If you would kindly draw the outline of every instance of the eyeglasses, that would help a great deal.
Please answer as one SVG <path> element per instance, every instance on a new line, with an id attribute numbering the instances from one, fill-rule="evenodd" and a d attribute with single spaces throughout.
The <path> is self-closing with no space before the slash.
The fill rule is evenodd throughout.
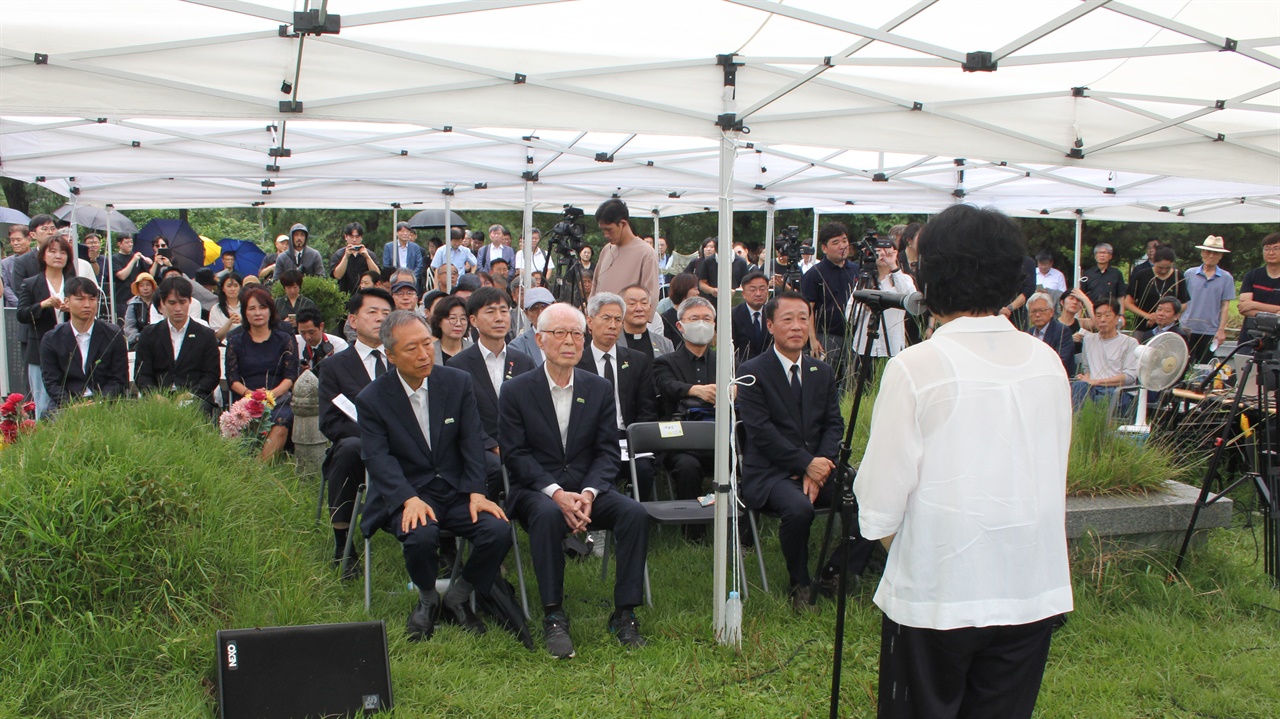
<path id="1" fill-rule="evenodd" d="M 444 318 L 446 319 L 444 320 L 452 324 L 459 325 L 467 323 L 467 318 L 464 316 L 452 316 Z"/>
<path id="2" fill-rule="evenodd" d="M 557 341 L 562 341 L 567 337 L 571 337 L 575 342 L 583 340 L 586 334 L 580 330 L 571 330 L 558 329 L 554 330 L 540 330 L 539 333 L 549 335 Z"/>

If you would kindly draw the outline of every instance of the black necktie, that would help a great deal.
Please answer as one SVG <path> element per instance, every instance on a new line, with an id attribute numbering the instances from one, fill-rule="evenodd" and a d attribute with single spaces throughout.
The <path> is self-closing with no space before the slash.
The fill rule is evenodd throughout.
<path id="1" fill-rule="evenodd" d="M 793 398 L 798 407 L 802 407 L 802 390 L 799 372 L 799 363 L 791 366 L 791 381 L 790 381 Z"/>
<path id="2" fill-rule="evenodd" d="M 753 339 L 759 340 L 762 328 L 760 322 L 760 311 L 752 311 L 753 335 Z"/>
<path id="3" fill-rule="evenodd" d="M 616 380 L 610 354 L 605 354 L 603 357 L 605 363 L 604 376 L 616 389 Z"/>
<path id="4" fill-rule="evenodd" d="M 384 375 L 387 369 L 386 365 L 381 352 L 379 350 L 375 349 L 371 351 L 371 355 L 375 358 L 374 378 L 376 379 Z"/>

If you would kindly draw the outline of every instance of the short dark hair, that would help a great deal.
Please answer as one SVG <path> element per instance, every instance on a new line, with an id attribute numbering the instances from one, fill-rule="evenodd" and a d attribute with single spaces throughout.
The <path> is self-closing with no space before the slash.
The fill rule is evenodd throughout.
<path id="1" fill-rule="evenodd" d="M 9 237 L 15 234 L 20 234 L 25 237 L 30 234 L 30 228 L 24 224 L 11 224 L 8 229 L 7 233 Z"/>
<path id="2" fill-rule="evenodd" d="M 78 295 L 82 295 L 92 298 L 96 298 L 100 296 L 100 291 L 95 281 L 91 278 L 77 276 L 67 279 L 64 284 L 63 291 L 64 297 L 69 297 Z"/>
<path id="3" fill-rule="evenodd" d="M 466 312 L 469 317 L 476 315 L 486 306 L 500 303 L 505 304 L 507 308 L 511 307 L 512 301 L 509 295 L 503 290 L 491 286 L 478 288 L 466 299 Z"/>
<path id="4" fill-rule="evenodd" d="M 303 322 L 310 322 L 319 328 L 324 326 L 324 319 L 322 314 L 318 308 L 309 307 L 299 310 L 296 314 L 296 326 L 300 326 Z"/>
<path id="5" fill-rule="evenodd" d="M 389 308 L 395 309 L 395 302 L 392 296 L 387 290 L 376 287 L 360 289 L 351 295 L 346 305 L 347 314 L 357 314 L 362 308 L 367 298 L 371 297 L 382 300 L 387 303 Z"/>
<path id="6" fill-rule="evenodd" d="M 39 214 L 30 218 L 28 224 L 29 232 L 33 231 L 37 228 L 46 224 L 52 224 L 57 225 L 57 221 L 56 218 L 48 214 Z"/>
<path id="7" fill-rule="evenodd" d="M 248 303 L 252 300 L 256 300 L 267 308 L 269 312 L 268 329 L 275 329 L 279 323 L 279 317 L 276 304 L 270 292 L 259 285 L 253 285 L 242 292 L 240 299 L 241 303 L 241 326 L 246 332 L 250 328 L 247 310 Z"/>
<path id="8" fill-rule="evenodd" d="M 424 294 L 421 301 L 424 312 L 430 312 L 434 303 L 436 302 L 441 298 L 451 296 L 446 293 L 437 289 L 433 289 Z"/>
<path id="9" fill-rule="evenodd" d="M 439 300 L 432 311 L 429 324 L 433 335 L 438 338 L 442 336 L 441 329 L 442 324 L 454 308 L 462 308 L 466 313 L 467 302 L 461 298 L 451 295 L 447 295 Z"/>
<path id="10" fill-rule="evenodd" d="M 372 270 L 368 270 L 361 274 L 361 277 L 368 277 L 376 285 L 381 279 L 381 275 L 379 271 Z"/>
<path id="11" fill-rule="evenodd" d="M 1172 247 L 1162 245 L 1157 248 L 1153 256 L 1153 262 L 1168 261 L 1172 262 L 1176 261 L 1176 254 Z M 1277 234 L 1278 241 L 1280 241 L 1280 233 Z"/>
<path id="12" fill-rule="evenodd" d="M 596 223 L 614 224 L 625 221 L 630 223 L 629 209 L 624 201 L 614 198 L 605 201 L 598 207 L 595 214 Z"/>
<path id="13" fill-rule="evenodd" d="M 457 227 L 452 227 L 450 230 L 450 240 L 457 240 L 461 241 L 465 237 L 464 232 L 461 228 Z"/>
<path id="14" fill-rule="evenodd" d="M 349 235 L 358 234 L 362 237 L 365 233 L 365 228 L 360 222 L 354 221 L 345 225 L 343 232 L 344 235 Z"/>
<path id="15" fill-rule="evenodd" d="M 1121 315 L 1122 311 L 1120 301 L 1110 297 L 1102 301 L 1095 303 L 1093 308 L 1095 313 L 1102 307 L 1110 308 L 1117 317 Z"/>
<path id="16" fill-rule="evenodd" d="M 491 260 L 490 265 L 490 271 L 495 264 L 501 263 L 510 267 L 510 263 L 502 257 L 496 257 Z"/>
<path id="17" fill-rule="evenodd" d="M 234 257 L 237 255 L 235 250 L 228 249 L 221 252 L 221 257 L 231 256 Z"/>
<path id="18" fill-rule="evenodd" d="M 695 275 L 687 272 L 682 272 L 672 277 L 669 284 L 669 294 L 673 303 L 677 306 L 681 303 L 688 297 L 690 292 L 698 286 L 698 281 Z"/>
<path id="19" fill-rule="evenodd" d="M 161 281 L 170 274 L 176 273 L 180 275 L 182 274 L 181 270 L 175 266 L 170 265 L 159 268 L 155 273 L 157 281 Z"/>
<path id="20" fill-rule="evenodd" d="M 176 293 L 181 300 L 190 300 L 193 294 L 193 287 L 191 281 L 180 274 L 169 273 L 160 283 L 158 288 L 157 295 L 158 300 L 162 302 L 169 297 L 171 293 Z"/>
<path id="21" fill-rule="evenodd" d="M 764 280 L 768 283 L 768 279 L 762 271 L 755 270 L 749 272 L 745 275 L 743 277 L 739 286 L 744 287 L 750 282 L 760 279 Z"/>
<path id="22" fill-rule="evenodd" d="M 1262 246 L 1269 246 L 1275 244 L 1280 244 L 1280 232 L 1275 232 L 1269 234 L 1262 239 Z"/>
<path id="23" fill-rule="evenodd" d="M 193 280 L 197 283 L 203 286 L 218 285 L 215 273 L 211 270 L 207 269 L 200 269 L 194 275 Z"/>
<path id="24" fill-rule="evenodd" d="M 49 242 L 39 249 L 37 256 L 39 266 L 42 272 L 47 269 L 46 256 L 49 249 L 56 243 L 63 249 L 67 256 L 67 261 L 62 273 L 75 275 L 75 258 L 70 244 L 64 237 L 54 236 Z"/>
<path id="25" fill-rule="evenodd" d="M 1167 304 L 1171 306 L 1175 315 L 1180 315 L 1183 309 L 1183 304 L 1177 297 L 1168 295 L 1160 298 L 1156 303 L 1156 307 Z"/>
<path id="26" fill-rule="evenodd" d="M 1053 257 L 1051 253 L 1043 250 L 1036 254 L 1035 259 L 1036 263 L 1045 262 L 1053 262 Z"/>
<path id="27" fill-rule="evenodd" d="M 995 208 L 980 208 L 966 204 L 957 204 L 939 213 L 924 226 L 917 241 L 919 256 L 918 278 L 928 306 L 936 315 L 948 315 L 958 312 L 995 312 L 1018 294 L 1024 280 L 1022 265 L 1025 254 L 1025 247 L 1020 227 L 1006 215 Z"/>
<path id="28" fill-rule="evenodd" d="M 378 271 L 376 281 L 379 282 L 390 282 L 391 278 L 399 269 L 395 267 L 385 267 Z M 374 272 L 371 269 L 370 272 Z"/>
<path id="29" fill-rule="evenodd" d="M 821 227 L 818 234 L 818 240 L 819 246 L 825 246 L 829 240 L 842 236 L 848 236 L 848 229 L 843 223 L 837 222 L 829 222 Z"/>
<path id="30" fill-rule="evenodd" d="M 763 315 L 766 322 L 771 321 L 779 305 L 781 300 L 798 300 L 808 306 L 808 302 L 803 295 L 793 290 L 785 290 L 777 294 L 770 300 L 765 305 L 763 309 Z"/>
<path id="31" fill-rule="evenodd" d="M 302 272 L 296 269 L 285 270 L 280 276 L 279 281 L 282 287 L 294 286 L 301 286 L 303 280 L 303 276 Z"/>

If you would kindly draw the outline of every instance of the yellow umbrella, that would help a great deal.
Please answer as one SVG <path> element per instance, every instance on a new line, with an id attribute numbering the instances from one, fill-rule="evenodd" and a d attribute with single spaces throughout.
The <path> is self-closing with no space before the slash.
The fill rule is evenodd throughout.
<path id="1" fill-rule="evenodd" d="M 222 249 L 219 244 L 204 236 L 199 236 L 204 245 L 204 262 L 205 266 L 212 264 L 220 258 Z"/>

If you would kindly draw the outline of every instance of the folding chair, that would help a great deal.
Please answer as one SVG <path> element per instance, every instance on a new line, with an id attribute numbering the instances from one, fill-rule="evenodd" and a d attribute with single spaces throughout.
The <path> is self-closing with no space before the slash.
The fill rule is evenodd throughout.
<path id="1" fill-rule="evenodd" d="M 763 589 L 769 594 L 770 589 L 764 560 L 760 536 L 758 529 L 758 521 L 759 511 L 747 508 L 746 512 L 757 559 Z M 740 420 L 735 423 L 734 430 L 736 451 L 734 459 L 737 464 L 740 490 L 743 474 L 743 453 L 745 445 L 745 424 Z M 741 502 L 741 497 L 735 497 L 735 501 Z M 735 536 L 734 541 L 740 541 Z"/>
<path id="2" fill-rule="evenodd" d="M 528 607 L 528 597 L 518 539 L 517 522 L 510 516 L 509 509 L 510 486 L 507 469 L 504 464 L 501 469 L 504 489 L 502 504 L 504 512 L 508 512 L 508 521 L 511 527 L 512 539 L 512 549 L 515 559 L 522 608 L 526 621 L 530 621 L 531 617 Z"/>

